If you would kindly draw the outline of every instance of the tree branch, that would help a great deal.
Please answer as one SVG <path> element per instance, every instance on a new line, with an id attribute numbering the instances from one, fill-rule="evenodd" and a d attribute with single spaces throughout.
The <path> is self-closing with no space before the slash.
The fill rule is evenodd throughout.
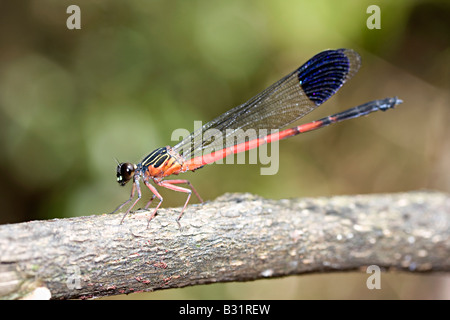
<path id="1" fill-rule="evenodd" d="M 450 195 L 437 192 L 411 192 L 407 193 L 276 200 L 265 199 L 249 194 L 228 194 L 202 205 L 190 205 L 181 220 L 182 230 L 175 221 L 180 209 L 161 209 L 146 229 L 149 212 L 139 211 L 131 215 L 120 225 L 121 214 L 101 215 L 4 225 L 0 226 L 0 298 L 49 297 L 56 299 L 96 297 L 217 282 L 240 281 L 305 273 L 356 270 L 369 265 L 415 272 L 450 271 L 450 244 L 449 235 Z"/>

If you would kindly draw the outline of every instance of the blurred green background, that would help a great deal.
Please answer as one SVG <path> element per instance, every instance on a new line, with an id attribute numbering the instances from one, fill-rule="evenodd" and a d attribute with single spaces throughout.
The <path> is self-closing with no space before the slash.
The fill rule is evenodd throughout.
<path id="1" fill-rule="evenodd" d="M 273 199 L 330 195 L 398 192 L 421 189 L 450 191 L 450 96 L 450 5 L 449 1 L 366 1 L 298 0 L 276 1 L 161 1 L 101 1 L 21 0 L 0 2 L 0 171 L 1 223 L 14 223 L 37 219 L 59 218 L 110 212 L 129 196 L 131 185 L 121 189 L 115 181 L 116 160 L 137 162 L 157 147 L 177 144 L 169 139 L 176 128 L 192 130 L 194 119 L 206 122 L 255 95 L 320 51 L 330 48 L 353 48 L 361 54 L 363 65 L 358 74 L 332 99 L 300 122 L 311 121 L 370 100 L 393 96 L 399 96 L 405 102 L 394 110 L 347 122 L 280 142 L 280 170 L 275 176 L 260 176 L 260 165 L 211 165 L 182 177 L 190 180 L 205 200 L 211 200 L 226 192 L 249 192 Z M 450 298 L 449 277 L 399 275 L 389 278 L 391 288 L 372 292 L 365 287 L 365 273 L 303 276 L 249 283 L 210 285 L 146 294 L 132 298 L 381 298 Z M 66 8 L 72 3 L 81 7 L 81 30 L 68 30 Z M 366 25 L 368 5 L 377 4 L 381 10 L 381 29 L 369 30 Z M 185 195 L 160 189 L 166 208 L 183 205 Z"/>

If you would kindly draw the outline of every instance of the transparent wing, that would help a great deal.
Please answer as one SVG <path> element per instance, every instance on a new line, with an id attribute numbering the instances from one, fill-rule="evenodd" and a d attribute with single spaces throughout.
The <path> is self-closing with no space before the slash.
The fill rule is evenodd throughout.
<path id="1" fill-rule="evenodd" d="M 355 51 L 347 49 L 323 51 L 312 58 L 303 65 L 245 103 L 234 108 L 207 123 L 201 128 L 193 132 L 172 148 L 187 160 L 202 155 L 206 152 L 217 151 L 229 146 L 238 144 L 250 139 L 261 137 L 274 129 L 280 129 L 301 118 L 316 108 L 336 93 L 343 84 L 357 72 L 360 66 L 360 57 Z"/>

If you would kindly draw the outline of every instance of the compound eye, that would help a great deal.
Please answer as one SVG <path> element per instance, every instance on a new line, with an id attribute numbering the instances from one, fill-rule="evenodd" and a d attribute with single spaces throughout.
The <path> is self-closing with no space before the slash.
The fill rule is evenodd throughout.
<path id="1" fill-rule="evenodd" d="M 117 182 L 122 186 L 124 186 L 133 176 L 135 170 L 135 166 L 133 164 L 129 163 L 120 163 L 117 167 Z"/>

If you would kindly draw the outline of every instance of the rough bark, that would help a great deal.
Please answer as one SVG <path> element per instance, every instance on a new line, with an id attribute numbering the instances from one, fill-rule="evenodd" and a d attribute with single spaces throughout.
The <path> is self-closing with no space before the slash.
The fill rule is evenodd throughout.
<path id="1" fill-rule="evenodd" d="M 8 299 L 19 298 L 49 298 L 54 299 L 88 298 L 217 282 L 241 281 L 316 272 L 363 270 L 370 265 L 376 265 L 386 270 L 394 269 L 412 272 L 448 272 L 450 268 L 450 242 L 449 238 L 450 195 L 437 192 L 410 192 L 408 193 L 343 196 L 281 200 L 271 200 L 248 194 L 228 194 L 202 205 L 189 205 L 181 221 L 181 230 L 175 220 L 180 209 L 161 209 L 147 229 L 148 211 L 139 211 L 129 216 L 120 224 L 122 214 L 89 216 L 12 224 L 0 226 L 0 297 Z"/>

